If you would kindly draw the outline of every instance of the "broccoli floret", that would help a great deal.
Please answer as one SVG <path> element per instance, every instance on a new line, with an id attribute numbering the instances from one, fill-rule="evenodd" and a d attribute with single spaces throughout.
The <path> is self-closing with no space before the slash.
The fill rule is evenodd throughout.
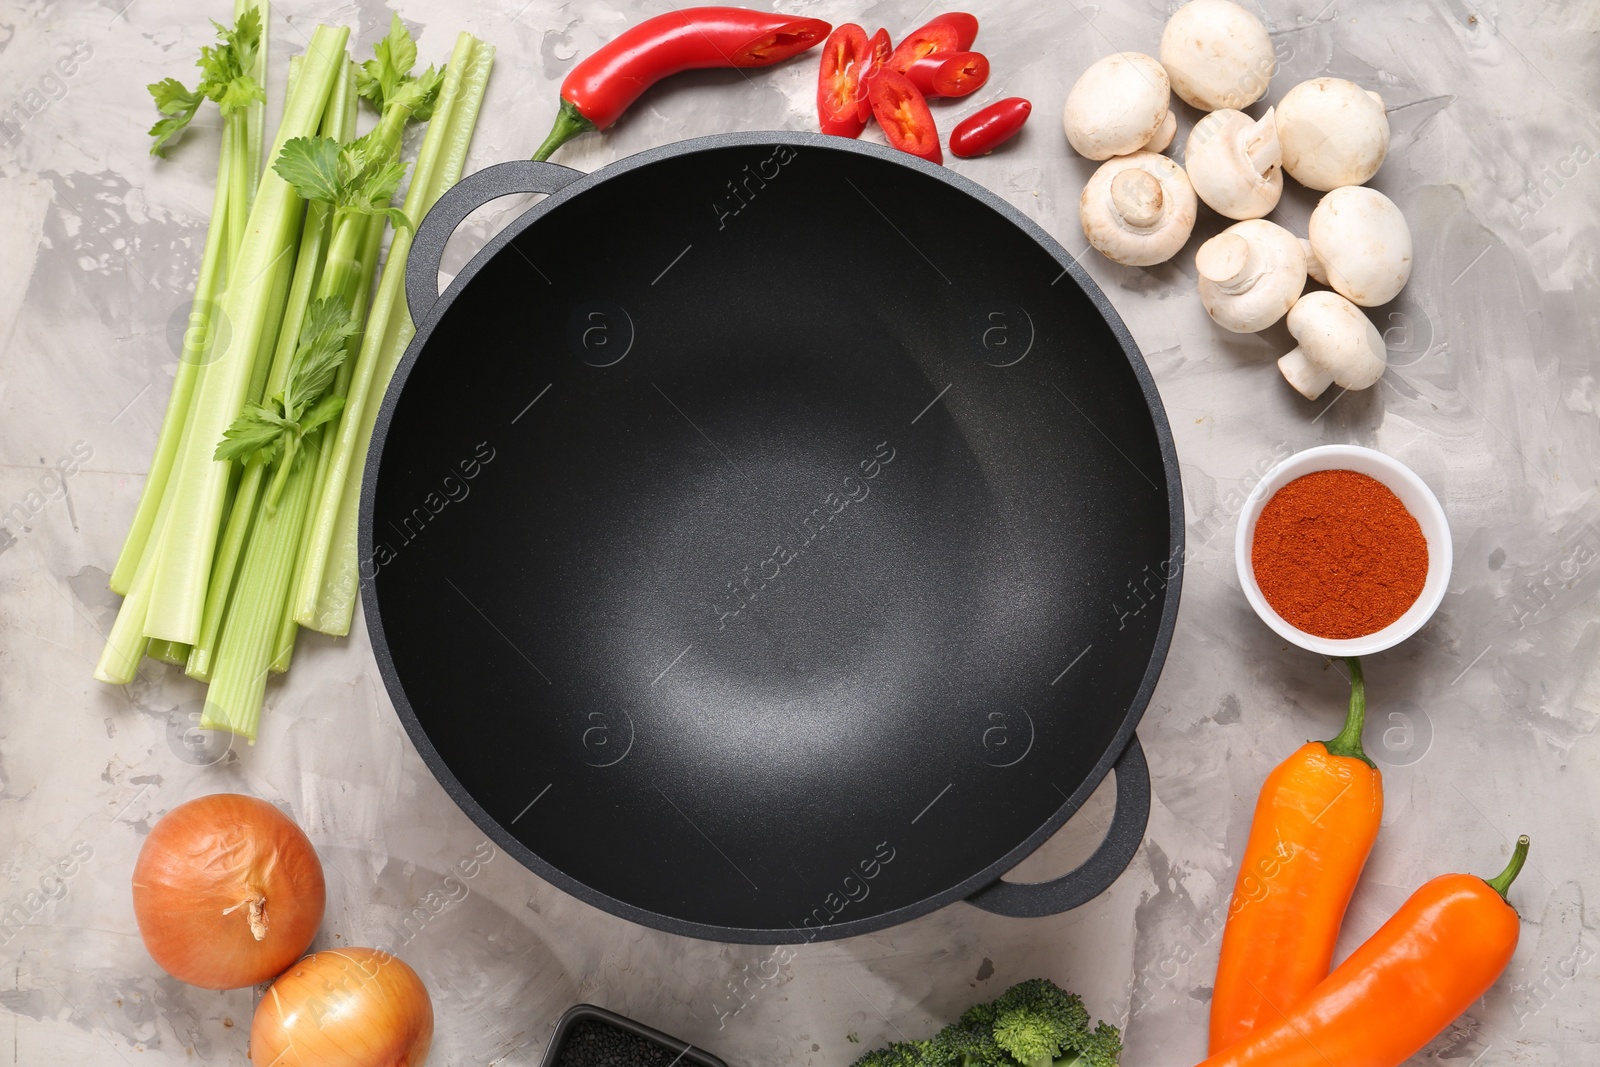
<path id="1" fill-rule="evenodd" d="M 1089 1015 L 1080 998 L 1043 979 L 1033 979 L 1015 985 L 995 1001 L 993 1031 L 996 1042 L 1025 1067 L 1105 1067 L 1115 1067 L 1120 1047 L 1118 1031 L 1105 1024 L 1091 1032 Z"/>
<path id="2" fill-rule="evenodd" d="M 1101 1022 L 1092 1033 L 1086 1034 L 1074 1049 L 1055 1061 L 1053 1067 L 1118 1067 L 1122 1045 L 1119 1031 L 1109 1024 Z"/>
<path id="3" fill-rule="evenodd" d="M 1032 979 L 1013 986 L 992 1003 L 974 1005 L 930 1040 L 897 1042 L 862 1056 L 853 1067 L 1117 1067 L 1121 1048 L 1119 1031 L 1105 1022 L 1090 1029 L 1090 1017 L 1081 999 L 1044 979 Z"/>
<path id="4" fill-rule="evenodd" d="M 884 1048 L 868 1052 L 856 1061 L 853 1067 L 923 1067 L 926 1063 L 926 1050 L 930 1043 L 926 1041 L 906 1042 L 895 1042 Z"/>
<path id="5" fill-rule="evenodd" d="M 926 1067 L 1017 1067 L 1015 1062 L 996 1042 L 989 1026 L 972 1027 L 959 1022 L 943 1028 L 931 1041 Z"/>

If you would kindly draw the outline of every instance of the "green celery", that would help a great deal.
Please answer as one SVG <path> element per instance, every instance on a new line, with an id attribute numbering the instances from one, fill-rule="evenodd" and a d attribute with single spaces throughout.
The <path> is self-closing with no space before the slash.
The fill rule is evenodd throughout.
<path id="1" fill-rule="evenodd" d="M 241 109 L 229 94 L 229 87 L 207 78 L 193 94 L 171 79 L 150 88 L 166 115 L 151 131 L 161 137 L 153 151 L 160 153 L 167 138 L 184 126 L 205 97 L 218 99 L 225 123 L 210 219 L 199 272 L 174 379 L 150 467 L 130 527 L 108 583 L 112 590 L 125 595 L 148 543 L 157 510 L 171 478 L 175 458 L 179 453 L 193 395 L 214 336 L 211 319 L 225 279 L 224 258 L 236 258 L 243 230 L 239 222 L 247 212 L 254 187 L 264 115 L 264 92 L 257 96 L 246 88 L 235 95 L 249 100 Z M 243 75 L 257 87 L 264 85 L 266 34 L 263 27 Z M 235 6 L 236 22 L 253 8 L 258 26 L 264 27 L 268 14 L 267 0 L 238 0 Z M 230 48 L 231 37 L 224 33 L 222 49 Z M 244 157 L 239 156 L 241 142 L 247 147 Z"/>
<path id="2" fill-rule="evenodd" d="M 266 473 L 263 464 L 246 464 L 214 558 L 200 632 L 187 663 L 187 675 L 203 682 L 210 682 L 217 643 L 239 570 L 239 564 L 256 517 L 256 506 Z M 313 203 L 308 205 L 292 273 L 292 282 L 285 302 L 272 356 L 258 360 L 257 370 L 268 367 L 264 383 L 251 389 L 252 401 L 282 390 L 298 344 L 304 317 L 320 277 L 320 267 L 331 235 L 332 211 L 328 205 Z M 319 130 L 326 136 L 348 141 L 354 134 L 357 101 L 353 65 L 348 59 L 336 80 Z M 291 61 L 291 78 L 296 77 L 299 57 Z"/>
<path id="3" fill-rule="evenodd" d="M 359 484 L 380 400 L 415 330 L 404 304 L 405 265 L 413 235 L 409 230 L 395 233 L 362 342 L 333 451 L 333 461 L 308 524 L 307 544 L 292 603 L 296 622 L 328 634 L 343 635 L 349 632 L 359 581 L 356 545 L 360 500 Z M 404 209 L 412 220 L 420 220 L 446 188 L 459 180 L 490 72 L 495 49 L 466 33 L 460 34 L 446 69 L 445 81 L 421 148 Z"/>
<path id="4" fill-rule="evenodd" d="M 293 188 L 274 171 L 268 171 L 261 179 L 250 213 L 248 230 L 236 267 L 231 267 L 223 308 L 231 330 L 226 348 L 211 361 L 193 399 L 194 419 L 179 454 L 174 501 L 150 591 L 145 631 L 150 636 L 191 644 L 199 637 L 206 594 L 219 535 L 231 463 L 212 459 L 216 444 L 244 406 L 258 338 L 269 317 L 267 275 L 279 258 L 288 256 L 302 205 Z M 305 62 L 277 132 L 274 158 L 287 141 L 316 131 L 343 58 L 349 29 L 318 26 L 307 49 Z"/>

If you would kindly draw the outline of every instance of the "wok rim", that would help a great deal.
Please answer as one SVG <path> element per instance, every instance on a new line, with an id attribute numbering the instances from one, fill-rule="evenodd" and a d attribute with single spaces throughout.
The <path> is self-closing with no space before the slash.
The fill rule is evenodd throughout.
<path id="1" fill-rule="evenodd" d="M 668 916 L 610 896 L 549 863 L 522 842 L 476 801 L 436 750 L 404 691 L 386 638 L 375 577 L 360 576 L 362 610 L 373 654 L 391 702 L 417 752 L 454 803 L 498 846 L 542 879 L 597 909 L 650 928 L 683 936 L 725 943 L 791 945 L 848 938 L 897 926 L 969 897 L 997 881 L 1052 836 L 1091 797 L 1131 740 L 1153 695 L 1169 651 L 1180 601 L 1186 558 L 1182 483 L 1173 434 L 1155 380 L 1128 328 L 1102 290 L 1071 253 L 1045 229 L 988 188 L 945 167 L 884 146 L 807 131 L 741 131 L 685 139 L 631 154 L 587 173 L 578 170 L 572 182 L 534 204 L 485 243 L 422 316 L 383 396 L 375 421 L 362 478 L 358 532 L 358 561 L 374 558 L 373 513 L 377 479 L 397 402 L 433 331 L 462 289 L 516 238 L 551 211 L 611 178 L 680 156 L 727 148 L 783 145 L 861 155 L 914 170 L 972 196 L 1021 229 L 1059 264 L 1108 325 L 1144 396 L 1161 454 L 1169 516 L 1169 570 L 1162 609 L 1146 669 L 1111 742 L 1092 769 L 1048 819 L 1000 858 L 960 882 L 911 904 L 863 918 L 830 923 L 808 936 L 793 924 L 780 928 L 723 926 Z"/>

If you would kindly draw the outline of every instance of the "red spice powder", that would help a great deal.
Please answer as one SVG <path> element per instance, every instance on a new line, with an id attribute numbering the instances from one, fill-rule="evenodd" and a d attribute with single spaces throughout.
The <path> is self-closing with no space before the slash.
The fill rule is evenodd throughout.
<path id="1" fill-rule="evenodd" d="M 1348 470 L 1329 470 L 1310 473 L 1285 484 L 1267 501 L 1255 529 L 1251 560 L 1255 577 L 1268 603 L 1287 621 L 1306 633 L 1329 639 L 1350 639 L 1374 633 L 1398 619 L 1421 594 L 1429 564 L 1427 543 L 1416 520 L 1389 488 L 1370 476 Z"/>

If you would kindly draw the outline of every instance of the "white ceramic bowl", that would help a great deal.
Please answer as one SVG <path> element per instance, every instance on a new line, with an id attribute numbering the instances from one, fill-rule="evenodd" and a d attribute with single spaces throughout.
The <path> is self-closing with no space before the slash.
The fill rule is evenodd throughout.
<path id="1" fill-rule="evenodd" d="M 1307 650 L 1330 657 L 1370 655 L 1392 647 L 1415 633 L 1436 611 L 1446 591 L 1454 557 L 1447 519 L 1435 495 L 1411 469 L 1381 452 L 1353 445 L 1326 445 L 1296 453 L 1277 465 L 1257 484 L 1245 503 L 1237 525 L 1235 548 L 1237 572 L 1246 597 L 1259 617 L 1283 638 Z M 1390 625 L 1372 634 L 1352 639 L 1329 639 L 1308 634 L 1284 620 L 1267 601 L 1255 579 L 1251 559 L 1256 524 L 1267 501 L 1284 485 L 1308 473 L 1345 468 L 1372 477 L 1389 488 L 1418 522 L 1428 548 L 1429 566 L 1423 589 L 1409 609 Z"/>

